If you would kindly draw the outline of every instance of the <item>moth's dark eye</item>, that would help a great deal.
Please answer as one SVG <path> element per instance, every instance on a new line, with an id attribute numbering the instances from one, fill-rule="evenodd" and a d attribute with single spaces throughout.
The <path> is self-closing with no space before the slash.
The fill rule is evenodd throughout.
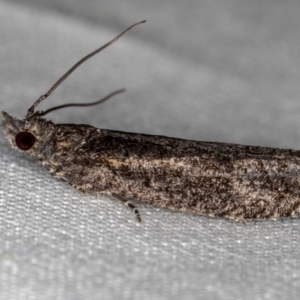
<path id="1" fill-rule="evenodd" d="M 24 131 L 17 134 L 15 139 L 17 147 L 21 150 L 25 150 L 24 151 L 31 149 L 34 144 L 36 140 L 34 135 L 32 133 Z"/>

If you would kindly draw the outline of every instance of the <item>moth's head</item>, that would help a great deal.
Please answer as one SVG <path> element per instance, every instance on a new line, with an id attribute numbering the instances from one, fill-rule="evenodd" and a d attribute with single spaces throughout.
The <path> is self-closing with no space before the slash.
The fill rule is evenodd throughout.
<path id="1" fill-rule="evenodd" d="M 5 135 L 12 147 L 22 152 L 26 152 L 31 155 L 42 147 L 42 143 L 46 140 L 46 136 L 49 136 L 49 129 L 52 129 L 53 123 L 44 119 L 40 118 L 33 118 L 29 120 L 20 120 L 16 118 L 11 116 L 5 112 L 2 112 L 3 117 L 2 126 Z M 43 140 L 40 138 L 43 137 Z"/>
<path id="2" fill-rule="evenodd" d="M 76 104 L 74 103 L 57 106 L 47 110 L 48 111 L 35 111 L 36 107 L 44 100 L 49 97 L 56 88 L 76 69 L 87 60 L 112 44 L 134 27 L 145 22 L 145 20 L 134 24 L 128 28 L 116 37 L 104 45 L 87 55 L 80 60 L 61 77 L 50 89 L 47 93 L 39 97 L 28 110 L 24 120 L 19 120 L 11 116 L 5 112 L 2 112 L 4 119 L 2 123 L 3 130 L 6 137 L 14 148 L 21 151 L 35 156 L 40 154 L 45 148 L 52 137 L 54 129 L 53 123 L 41 118 L 40 117 L 45 115 L 52 111 L 71 106 L 90 106 L 102 103 L 106 101 L 115 95 L 124 92 L 124 89 L 118 90 L 95 102 L 83 104 Z"/>

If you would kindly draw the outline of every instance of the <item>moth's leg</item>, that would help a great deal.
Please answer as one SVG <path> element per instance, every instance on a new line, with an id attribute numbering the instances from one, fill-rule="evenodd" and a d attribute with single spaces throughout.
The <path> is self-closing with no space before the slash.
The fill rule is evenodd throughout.
<path id="1" fill-rule="evenodd" d="M 138 222 L 141 222 L 141 217 L 139 212 L 137 208 L 129 201 L 125 199 L 121 196 L 117 194 L 113 193 L 112 196 L 117 199 L 124 203 L 127 206 L 131 209 L 132 209 L 135 215 Z"/>

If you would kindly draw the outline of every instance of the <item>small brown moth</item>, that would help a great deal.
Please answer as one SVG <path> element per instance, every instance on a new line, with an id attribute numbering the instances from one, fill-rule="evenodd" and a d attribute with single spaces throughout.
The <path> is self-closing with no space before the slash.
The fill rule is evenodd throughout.
<path id="1" fill-rule="evenodd" d="M 55 107 L 46 111 L 34 111 L 38 104 L 45 99 L 78 67 L 88 59 L 110 45 L 135 26 L 144 22 L 143 21 L 133 25 L 105 45 L 84 57 L 56 82 L 46 94 L 41 96 L 29 109 L 23 120 L 15 118 L 4 112 L 2 125 L 5 135 L 12 147 L 33 157 L 53 175 L 85 193 L 99 193 L 113 196 L 127 205 L 135 212 L 137 219 L 141 221 L 139 212 L 127 199 L 135 199 L 155 206 L 210 216 L 230 218 L 236 220 L 259 219 L 273 219 L 298 215 L 300 211 L 299 189 L 300 185 L 300 151 L 277 149 L 255 146 L 193 141 L 167 137 L 98 129 L 88 125 L 62 124 L 55 124 L 41 117 L 52 111 L 70 106 L 87 106 L 101 103 L 124 90 L 118 90 L 96 102 L 84 104 L 68 104 Z"/>

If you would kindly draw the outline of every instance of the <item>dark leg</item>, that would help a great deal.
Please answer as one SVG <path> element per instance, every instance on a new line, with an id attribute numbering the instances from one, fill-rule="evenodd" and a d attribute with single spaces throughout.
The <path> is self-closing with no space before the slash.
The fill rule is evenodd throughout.
<path id="1" fill-rule="evenodd" d="M 141 217 L 139 212 L 137 208 L 129 201 L 125 199 L 121 196 L 117 194 L 113 193 L 112 196 L 117 199 L 124 203 L 127 206 L 131 209 L 132 209 L 135 215 L 138 222 L 141 222 Z"/>

